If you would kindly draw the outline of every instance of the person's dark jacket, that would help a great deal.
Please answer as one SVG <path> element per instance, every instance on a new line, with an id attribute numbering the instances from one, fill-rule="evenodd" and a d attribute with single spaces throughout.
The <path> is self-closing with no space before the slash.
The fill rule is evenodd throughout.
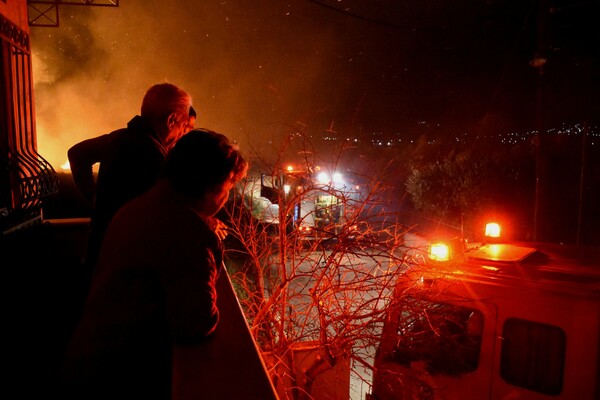
<path id="1" fill-rule="evenodd" d="M 69 149 L 68 157 L 73 178 L 77 187 L 93 205 L 88 242 L 84 263 L 91 269 L 95 264 L 105 231 L 115 213 L 128 201 L 147 191 L 157 180 L 164 164 L 167 152 L 149 123 L 139 116 L 135 116 L 126 127 L 98 137 L 82 141 Z M 93 167 L 95 163 L 100 163 L 96 182 L 94 182 Z"/>
<path id="2" fill-rule="evenodd" d="M 222 245 L 216 235 L 196 212 L 185 204 L 177 193 L 170 191 L 164 181 L 159 181 L 153 188 L 120 209 L 109 226 L 82 317 L 70 341 L 65 364 L 65 399 L 169 399 L 171 394 L 171 366 L 172 346 L 203 343 L 216 328 L 218 320 L 216 281 L 222 267 Z"/>

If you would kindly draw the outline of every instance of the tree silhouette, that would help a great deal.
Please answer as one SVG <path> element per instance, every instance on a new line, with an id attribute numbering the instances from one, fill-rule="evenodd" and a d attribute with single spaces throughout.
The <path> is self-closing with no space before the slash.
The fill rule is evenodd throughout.
<path id="1" fill-rule="evenodd" d="M 523 232 L 528 221 L 525 216 L 532 212 L 535 186 L 535 160 L 531 143 L 507 146 L 493 146 L 482 141 L 477 145 L 458 151 L 450 151 L 440 159 L 426 163 L 414 164 L 406 182 L 406 188 L 416 209 L 431 217 L 455 226 L 477 226 L 475 221 L 492 212 L 508 214 L 523 222 Z"/>
<path id="2" fill-rule="evenodd" d="M 226 209 L 229 232 L 226 245 L 228 268 L 253 334 L 271 369 L 273 378 L 282 398 L 292 399 L 311 398 L 327 398 L 324 391 L 336 389 L 335 381 L 325 389 L 321 380 L 337 368 L 352 370 L 355 377 L 369 384 L 373 366 L 372 362 L 389 305 L 392 301 L 394 285 L 407 266 L 414 263 L 421 249 L 409 249 L 404 242 L 405 228 L 397 213 L 391 212 L 383 200 L 385 167 L 376 173 L 366 165 L 368 173 L 344 170 L 349 181 L 341 186 L 333 182 L 318 182 L 312 177 L 323 165 L 313 152 L 306 136 L 293 134 L 282 147 L 281 154 L 295 145 L 302 149 L 302 161 L 290 172 L 282 162 L 284 155 L 273 165 L 261 164 L 263 182 L 277 182 L 275 205 L 264 206 L 265 199 L 256 186 L 262 177 L 257 173 L 251 174 L 247 182 L 236 194 Z M 318 354 L 309 366 L 300 366 L 294 350 L 306 344 L 314 346 Z M 341 161 L 344 150 L 342 146 L 328 165 L 332 169 L 342 169 Z M 276 224 L 268 221 L 260 216 L 266 209 L 277 210 Z M 310 235 L 305 235 L 298 227 L 309 224 L 313 227 Z M 298 213 L 302 202 L 312 203 L 312 208 Z M 318 202 L 326 197 L 332 202 L 324 206 Z M 284 190 L 286 184 L 290 184 L 289 191 Z"/>

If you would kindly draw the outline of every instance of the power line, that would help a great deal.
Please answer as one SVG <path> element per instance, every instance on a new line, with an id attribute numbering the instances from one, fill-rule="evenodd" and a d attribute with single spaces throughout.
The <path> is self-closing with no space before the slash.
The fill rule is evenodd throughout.
<path id="1" fill-rule="evenodd" d="M 351 12 L 322 2 L 317 0 L 308 0 L 311 2 L 325 8 L 354 18 L 384 26 L 393 28 L 400 29 L 415 31 L 441 31 L 445 30 L 445 27 L 430 27 L 411 25 L 397 24 L 382 20 L 368 17 Z"/>

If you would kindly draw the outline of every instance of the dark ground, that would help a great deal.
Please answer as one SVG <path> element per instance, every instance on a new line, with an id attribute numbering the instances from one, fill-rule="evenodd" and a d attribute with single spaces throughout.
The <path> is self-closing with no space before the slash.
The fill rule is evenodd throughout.
<path id="1" fill-rule="evenodd" d="M 79 264 L 84 251 L 87 229 L 85 220 L 68 220 L 63 218 L 87 217 L 89 209 L 75 191 L 69 176 L 62 175 L 58 194 L 46 201 L 43 211 L 43 221 L 0 237 L 0 249 L 2 256 L 2 269 L 5 273 L 2 292 L 6 295 L 5 310 L 7 317 L 3 324 L 5 332 L 3 343 L 9 372 L 4 389 L 5 398 L 18 399 L 37 399 L 54 398 L 61 357 L 77 315 L 79 305 L 82 300 L 83 275 Z"/>
<path id="2" fill-rule="evenodd" d="M 59 183 L 59 189 L 58 193 L 44 200 L 43 211 L 44 219 L 51 219 L 74 218 L 89 217 L 91 208 L 90 205 L 77 190 L 74 184 L 70 173 L 58 172 Z"/>
<path id="3" fill-rule="evenodd" d="M 4 288 L 3 292 L 8 296 L 5 305 L 8 317 L 4 323 L 4 329 L 8 334 L 4 342 L 9 368 L 9 378 L 5 387 L 11 398 L 18 399 L 36 399 L 51 398 L 57 382 L 57 375 L 63 350 L 76 317 L 79 303 L 82 299 L 82 276 L 79 264 L 83 252 L 87 224 L 58 224 L 46 222 L 10 234 L 0 239 L 0 245 L 5 275 L 3 280 Z"/>

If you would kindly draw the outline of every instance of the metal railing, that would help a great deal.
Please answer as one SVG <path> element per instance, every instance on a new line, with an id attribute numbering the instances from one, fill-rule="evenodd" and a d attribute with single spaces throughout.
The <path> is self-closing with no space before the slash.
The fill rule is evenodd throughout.
<path id="1" fill-rule="evenodd" d="M 0 209 L 4 210 L 0 219 L 0 226 L 4 233 L 22 225 L 41 218 L 42 199 L 58 192 L 58 177 L 51 165 L 37 152 L 34 109 L 32 69 L 28 34 L 0 15 L 0 62 L 0 86 L 3 90 L 0 113 L 3 117 L 0 141 L 0 187 Z"/>

